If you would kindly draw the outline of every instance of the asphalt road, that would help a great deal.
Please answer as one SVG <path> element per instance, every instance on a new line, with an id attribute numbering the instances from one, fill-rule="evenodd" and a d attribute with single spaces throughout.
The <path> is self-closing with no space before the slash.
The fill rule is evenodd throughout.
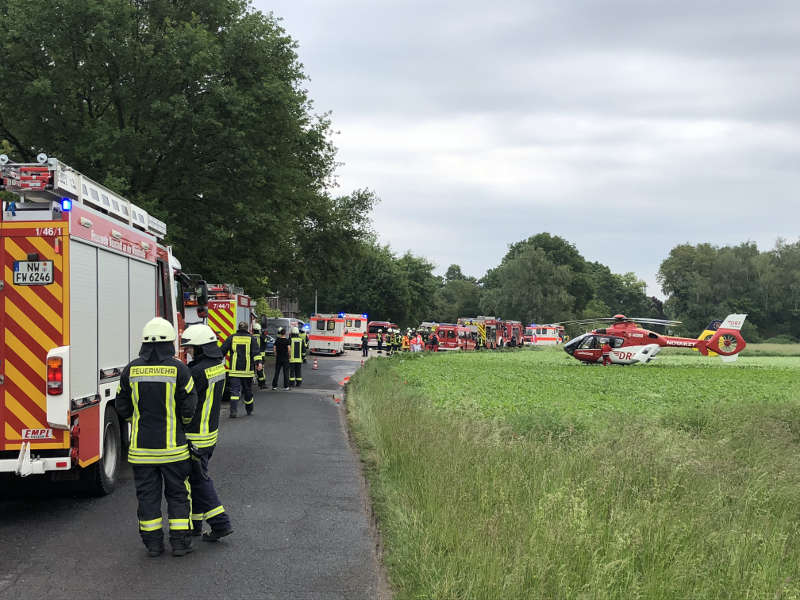
<path id="1" fill-rule="evenodd" d="M 217 543 L 204 543 L 195 538 L 193 554 L 179 558 L 166 553 L 158 558 L 148 558 L 137 532 L 135 492 L 130 469 L 126 462 L 116 492 L 104 498 L 84 497 L 49 484 L 0 498 L 0 599 L 157 599 L 253 598 L 311 600 L 377 599 L 388 596 L 378 566 L 375 538 L 367 511 L 358 459 L 349 446 L 343 424 L 342 407 L 332 399 L 343 395 L 339 382 L 360 366 L 360 355 L 352 351 L 338 358 L 319 357 L 319 370 L 312 370 L 311 357 L 303 370 L 304 382 L 300 389 L 258 392 L 253 416 L 222 420 L 219 443 L 211 463 L 211 473 L 222 501 L 233 522 L 234 534 Z"/>

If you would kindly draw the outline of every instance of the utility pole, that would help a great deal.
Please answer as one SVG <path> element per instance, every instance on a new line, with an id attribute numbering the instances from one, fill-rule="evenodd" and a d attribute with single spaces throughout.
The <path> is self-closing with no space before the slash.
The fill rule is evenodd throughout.
<path id="1" fill-rule="evenodd" d="M 318 314 L 317 299 L 318 301 L 317 293 L 317 289 L 315 289 L 315 298 L 314 313 L 315 315 Z"/>

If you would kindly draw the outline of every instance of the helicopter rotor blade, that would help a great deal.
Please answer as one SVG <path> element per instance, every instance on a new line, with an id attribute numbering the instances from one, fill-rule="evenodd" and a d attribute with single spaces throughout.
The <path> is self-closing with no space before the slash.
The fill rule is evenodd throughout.
<path id="1" fill-rule="evenodd" d="M 632 321 L 639 323 L 651 324 L 662 325 L 667 325 L 671 326 L 681 324 L 681 321 L 665 319 L 645 318 L 636 318 L 634 317 L 627 320 Z"/>

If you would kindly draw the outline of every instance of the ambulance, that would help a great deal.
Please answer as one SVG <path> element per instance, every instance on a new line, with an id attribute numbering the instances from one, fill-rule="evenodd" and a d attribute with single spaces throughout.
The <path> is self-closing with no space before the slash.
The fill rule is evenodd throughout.
<path id="1" fill-rule="evenodd" d="M 345 334 L 345 319 L 337 314 L 317 314 L 310 317 L 309 342 L 309 352 L 312 354 L 326 354 L 336 356 L 344 353 Z"/>
<path id="2" fill-rule="evenodd" d="M 361 339 L 364 333 L 367 332 L 368 324 L 368 315 L 365 313 L 346 313 L 342 312 L 337 316 L 344 319 L 344 345 L 345 349 L 361 349 Z"/>
<path id="3" fill-rule="evenodd" d="M 11 163 L 5 155 L 0 156 L 0 183 L 14 200 L 5 200 L 0 221 L 0 258 L 3 270 L 0 281 L 0 473 L 14 476 L 45 475 L 53 479 L 81 480 L 94 494 L 109 494 L 115 487 L 128 437 L 128 425 L 121 423 L 114 404 L 121 371 L 140 351 L 142 326 L 157 315 L 174 324 L 179 340 L 184 327 L 183 308 L 184 290 L 189 283 L 170 247 L 159 243 L 166 236 L 166 225 L 126 199 L 57 160 L 41 154 L 36 164 Z M 200 290 L 198 303 L 203 301 L 206 290 Z"/>
<path id="4" fill-rule="evenodd" d="M 547 345 L 555 345 L 563 343 L 564 333 L 564 327 L 561 325 L 542 325 L 532 324 L 525 327 L 524 342 L 525 345 L 534 345 L 538 346 Z"/>

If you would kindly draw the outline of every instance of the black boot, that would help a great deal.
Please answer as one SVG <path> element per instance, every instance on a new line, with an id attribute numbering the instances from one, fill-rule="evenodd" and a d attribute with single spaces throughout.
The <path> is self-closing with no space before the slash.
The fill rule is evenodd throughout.
<path id="1" fill-rule="evenodd" d="M 238 400 L 232 400 L 230 401 L 229 410 L 229 417 L 232 418 L 237 418 L 238 406 Z"/>
<path id="2" fill-rule="evenodd" d="M 222 529 L 216 529 L 212 528 L 212 530 L 203 534 L 203 541 L 208 542 L 215 542 L 224 537 L 233 533 L 233 529 L 229 525 L 229 527 Z"/>
<path id="3" fill-rule="evenodd" d="M 163 534 L 160 532 L 155 532 L 149 535 L 143 533 L 142 538 L 143 542 L 147 550 L 148 556 L 153 557 L 157 557 L 164 553 L 164 547 Z"/>
<path id="4" fill-rule="evenodd" d="M 179 536 L 170 537 L 170 543 L 172 547 L 172 552 L 173 556 L 183 556 L 192 552 L 193 551 L 192 544 L 191 535 L 187 533 Z"/>

